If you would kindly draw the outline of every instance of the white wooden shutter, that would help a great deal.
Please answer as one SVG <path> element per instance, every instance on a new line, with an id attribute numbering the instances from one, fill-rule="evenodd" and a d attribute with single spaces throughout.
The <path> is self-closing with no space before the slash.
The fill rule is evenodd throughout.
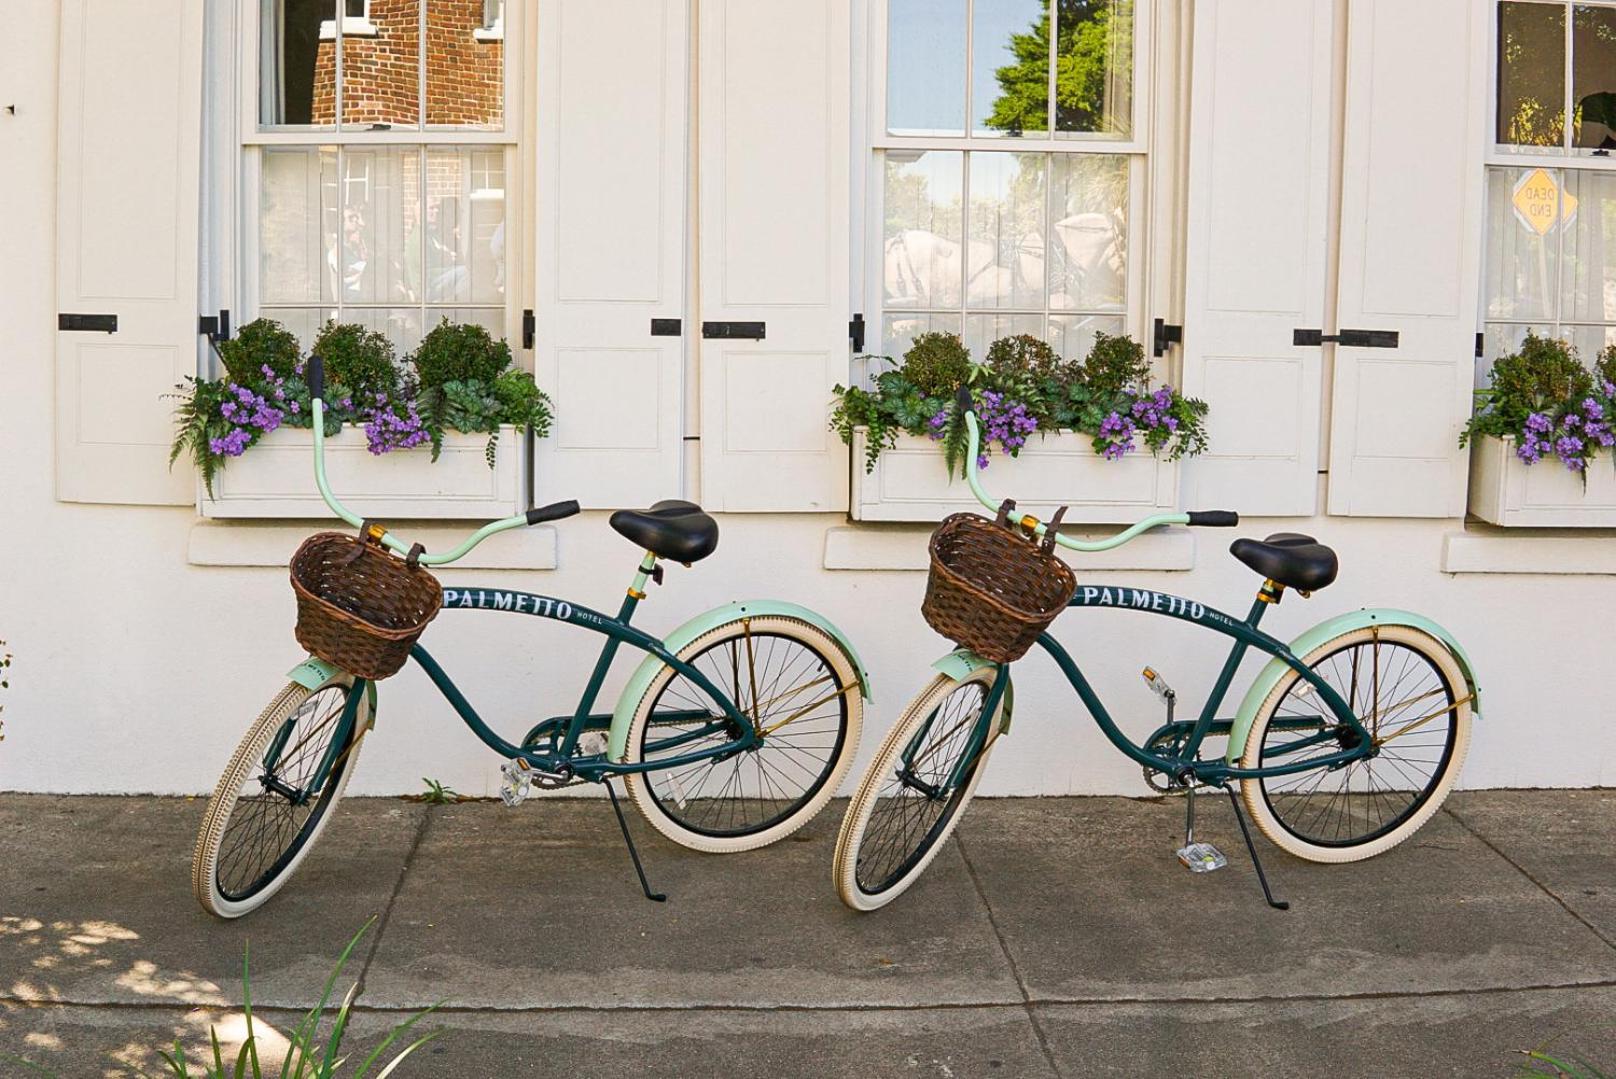
<path id="1" fill-rule="evenodd" d="M 849 0 L 701 0 L 699 32 L 699 249 L 701 318 L 708 322 L 764 322 L 766 336 L 760 340 L 709 338 L 700 339 L 702 501 L 708 508 L 731 511 L 840 511 L 848 506 L 847 450 L 827 426 L 833 386 L 848 374 L 849 267 L 850 57 Z"/>
<path id="2" fill-rule="evenodd" d="M 184 505 L 195 501 L 195 477 L 183 461 L 170 472 L 167 459 L 174 402 L 164 398 L 184 376 L 198 372 L 198 254 L 203 0 L 65 0 L 62 6 L 58 113 L 57 296 L 59 314 L 117 316 L 116 333 L 59 330 L 57 343 L 56 446 L 57 498 L 67 501 Z"/>
<path id="3" fill-rule="evenodd" d="M 637 507 L 680 494 L 684 337 L 652 335 L 652 319 L 679 319 L 684 315 L 689 13 L 686 0 L 548 0 L 538 6 L 536 240 L 536 376 L 556 400 L 557 423 L 536 457 L 536 496 L 539 502 L 571 497 L 590 508 Z"/>
<path id="4" fill-rule="evenodd" d="M 1349 329 L 1394 329 L 1401 335 L 1396 349 L 1335 346 L 1328 510 L 1333 514 L 1453 517 L 1465 513 L 1468 456 L 1456 443 L 1470 409 L 1483 213 L 1482 147 L 1486 92 L 1486 10 L 1471 0 L 1350 0 L 1338 324 Z"/>
<path id="5" fill-rule="evenodd" d="M 1183 498 L 1191 507 L 1232 509 L 1252 515 L 1308 515 L 1315 511 L 1321 398 L 1319 349 L 1292 346 L 1294 328 L 1320 328 L 1325 287 L 1332 23 L 1330 0 L 1214 0 L 1196 4 L 1193 42 L 1184 334 L 1184 389 L 1209 403 L 1209 451 L 1184 467 Z"/>

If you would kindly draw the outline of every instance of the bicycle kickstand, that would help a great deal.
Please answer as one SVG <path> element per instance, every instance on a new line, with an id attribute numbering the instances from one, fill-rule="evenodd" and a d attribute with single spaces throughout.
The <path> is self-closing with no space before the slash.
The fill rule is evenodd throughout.
<path id="1" fill-rule="evenodd" d="M 1229 795 L 1235 816 L 1241 831 L 1266 901 L 1274 909 L 1284 911 L 1290 908 L 1289 902 L 1284 900 L 1276 900 L 1273 895 L 1256 850 L 1240 805 L 1239 800 L 1233 788 L 1225 786 L 1225 791 Z"/>
<path id="2" fill-rule="evenodd" d="M 639 856 L 611 781 L 607 778 L 602 780 L 608 794 L 614 812 L 644 894 L 647 899 L 656 902 L 665 902 L 667 898 L 666 894 L 651 891 Z"/>

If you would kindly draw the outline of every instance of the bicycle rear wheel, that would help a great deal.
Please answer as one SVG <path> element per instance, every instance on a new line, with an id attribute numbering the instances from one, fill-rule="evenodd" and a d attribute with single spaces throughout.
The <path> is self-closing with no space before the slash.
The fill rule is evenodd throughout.
<path id="1" fill-rule="evenodd" d="M 295 683 L 285 686 L 252 724 L 225 770 L 206 810 L 193 858 L 193 891 L 202 908 L 222 918 L 234 919 L 258 909 L 286 883 L 326 827 L 352 773 L 370 717 L 365 693 L 344 673 L 314 691 Z M 334 761 L 318 790 L 308 790 L 328 754 Z M 343 722 L 351 695 L 358 694 L 351 725 Z"/>
<path id="2" fill-rule="evenodd" d="M 1362 860 L 1387 851 L 1410 837 L 1437 811 L 1456 781 L 1469 742 L 1472 700 L 1463 672 L 1447 646 L 1412 626 L 1368 626 L 1342 635 L 1318 647 L 1302 660 L 1350 705 L 1375 745 L 1372 754 L 1342 766 L 1242 781 L 1242 798 L 1261 831 L 1284 850 L 1310 861 L 1336 863 Z M 1334 720 L 1309 682 L 1292 670 L 1279 681 L 1258 710 L 1241 762 L 1242 767 L 1255 768 L 1338 754 L 1362 737 Z"/>
<path id="3" fill-rule="evenodd" d="M 839 895 L 848 907 L 869 912 L 887 905 L 910 887 L 941 849 L 973 795 L 995 741 L 1000 708 L 991 717 L 983 713 L 998 668 L 987 667 L 958 680 L 940 674 L 910 703 L 870 764 L 850 804 L 838 837 L 833 872 Z"/>

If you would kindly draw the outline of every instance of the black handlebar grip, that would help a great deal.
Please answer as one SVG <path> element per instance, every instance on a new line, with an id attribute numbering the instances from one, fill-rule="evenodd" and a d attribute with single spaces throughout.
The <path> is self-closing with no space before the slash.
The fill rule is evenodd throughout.
<path id="1" fill-rule="evenodd" d="M 543 522 L 561 519 L 580 513 L 580 506 L 576 500 L 568 500 L 528 510 L 525 516 L 527 525 L 533 525 Z"/>
<path id="2" fill-rule="evenodd" d="M 1206 511 L 1189 511 L 1187 524 L 1194 527 L 1236 527 L 1239 523 L 1239 515 L 1235 511 L 1221 510 L 1210 510 Z"/>
<path id="3" fill-rule="evenodd" d="M 324 399 L 324 374 L 323 361 L 318 355 L 311 355 L 307 365 L 308 384 L 312 398 Z"/>
<path id="4" fill-rule="evenodd" d="M 971 411 L 974 407 L 971 391 L 965 386 L 960 386 L 956 395 L 956 400 L 959 410 L 964 411 Z"/>

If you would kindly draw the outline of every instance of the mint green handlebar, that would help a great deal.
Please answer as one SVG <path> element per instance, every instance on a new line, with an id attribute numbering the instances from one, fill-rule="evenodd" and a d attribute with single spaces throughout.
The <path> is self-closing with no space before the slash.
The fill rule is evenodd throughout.
<path id="1" fill-rule="evenodd" d="M 1168 525 L 1189 523 L 1189 513 L 1180 513 L 1152 515 L 1106 539 L 1090 542 L 1075 539 L 1056 533 L 1055 542 L 1072 550 L 1091 552 L 1103 551 L 1115 548 L 1154 528 Z M 966 479 L 974 496 L 986 507 L 996 511 L 999 505 L 989 497 L 981 483 L 977 461 L 980 451 L 980 434 L 978 420 L 974 410 L 967 410 L 965 416 L 969 439 L 966 461 Z M 1040 523 L 1034 529 L 1041 536 L 1047 532 L 1047 525 Z"/>
<path id="2" fill-rule="evenodd" d="M 330 489 L 326 475 L 324 457 L 324 400 L 316 395 L 312 401 L 315 479 L 323 500 L 336 515 L 356 528 L 363 527 L 363 520 L 339 501 Z M 422 554 L 417 561 L 425 565 L 439 565 L 453 562 L 463 557 L 484 540 L 496 533 L 528 525 L 529 521 L 524 514 L 491 522 L 474 532 L 457 547 L 443 554 Z M 379 542 L 401 555 L 407 555 L 411 547 L 386 532 Z"/>

